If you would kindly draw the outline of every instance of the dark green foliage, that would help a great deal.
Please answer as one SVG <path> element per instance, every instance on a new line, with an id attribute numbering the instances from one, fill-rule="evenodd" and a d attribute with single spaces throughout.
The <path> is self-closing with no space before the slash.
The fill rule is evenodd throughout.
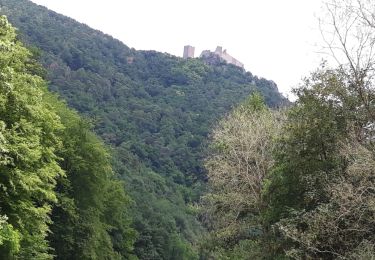
<path id="1" fill-rule="evenodd" d="M 339 142 L 346 134 L 346 120 L 342 111 L 342 107 L 336 106 L 334 102 L 322 102 L 330 93 L 323 93 L 319 86 L 312 89 L 307 87 L 299 90 L 299 94 L 300 98 L 293 109 L 289 112 L 285 134 L 279 142 L 277 151 L 275 155 L 277 162 L 273 175 L 273 183 L 270 187 L 270 193 L 278 195 L 271 195 L 272 199 L 271 206 L 273 212 L 277 214 L 276 220 L 283 216 L 288 208 L 299 209 L 310 209 L 315 207 L 319 203 L 327 201 L 326 195 L 320 193 L 323 182 L 328 178 L 335 177 L 335 175 L 341 168 L 342 161 L 338 154 Z"/>
<path id="2" fill-rule="evenodd" d="M 126 259 L 130 257 L 135 236 L 134 230 L 129 228 L 130 223 L 127 211 L 130 200 L 125 194 L 122 182 L 115 181 L 110 162 L 110 158 L 101 141 L 90 131 L 91 127 L 86 121 L 81 119 L 77 114 L 66 108 L 65 104 L 51 96 L 50 98 L 65 127 L 61 137 L 64 146 L 57 154 L 64 159 L 60 166 L 65 170 L 67 178 L 60 178 L 57 185 L 57 193 L 59 197 L 59 202 L 52 211 L 52 218 L 53 224 L 51 228 L 52 233 L 49 238 L 54 249 L 58 259 Z"/>
<path id="3" fill-rule="evenodd" d="M 53 203 L 57 198 L 53 190 L 55 186 L 57 177 L 64 174 L 58 164 L 58 157 L 55 151 L 61 148 L 61 141 L 57 135 L 62 126 L 56 113 L 44 99 L 44 95 L 46 86 L 41 78 L 30 73 L 26 64 L 30 64 L 31 55 L 15 38 L 15 31 L 8 23 L 5 17 L 0 17 L 0 138 L 1 142 L 0 169 L 1 174 L 0 181 L 1 190 L 0 197 L 1 232 L 0 259 L 16 258 L 25 259 L 51 259 L 52 255 L 48 253 L 49 247 L 46 237 L 49 229 L 47 225 L 51 222 L 49 215 Z"/>
<path id="4" fill-rule="evenodd" d="M 370 216 L 373 212 L 370 197 L 374 195 L 372 166 L 373 162 L 373 146 L 369 139 L 364 138 L 366 127 L 371 117 L 362 104 L 357 92 L 349 85 L 342 70 L 320 69 L 306 81 L 305 85 L 296 90 L 298 97 L 296 104 L 289 112 L 283 135 L 277 142 L 277 148 L 275 154 L 275 165 L 264 194 L 268 197 L 268 208 L 264 213 L 266 224 L 273 227 L 274 232 L 274 238 L 270 240 L 273 245 L 273 254 L 286 254 L 296 259 L 316 258 L 323 259 L 355 259 L 350 256 L 358 250 L 362 253 L 372 255 L 371 251 L 366 252 L 362 249 L 373 242 L 374 232 L 373 228 L 374 218 Z"/>
<path id="5" fill-rule="evenodd" d="M 340 105 L 341 100 L 349 99 L 347 92 L 343 87 L 338 75 L 333 71 L 318 71 L 307 81 L 305 85 L 295 91 L 299 98 L 295 105 L 289 112 L 283 137 L 278 140 L 278 148 L 275 153 L 276 163 L 269 192 L 271 193 L 271 207 L 273 212 L 277 212 L 276 219 L 280 219 L 286 213 L 287 208 L 300 209 L 312 209 L 319 203 L 327 201 L 326 195 L 320 193 L 322 185 L 321 181 L 336 177 L 337 172 L 341 170 L 342 164 L 342 157 L 338 154 L 339 142 L 346 137 L 350 110 L 346 106 Z"/>
<path id="6" fill-rule="evenodd" d="M 15 30 L 8 23 L 5 17 L 0 17 L 0 134 L 0 186 L 2 190 L 0 197 L 0 259 L 52 259 L 54 255 L 58 259 L 130 259 L 136 232 L 131 227 L 127 210 L 130 200 L 125 194 L 122 182 L 116 180 L 110 162 L 110 157 L 103 144 L 90 130 L 91 126 L 74 112 L 68 109 L 66 105 L 48 92 L 44 79 L 34 74 L 43 74 L 44 70 L 33 60 L 32 54 L 15 39 Z"/>
<path id="7" fill-rule="evenodd" d="M 194 59 L 184 60 L 173 56 L 152 51 L 135 51 L 109 36 L 24 0 L 0 0 L 1 12 L 7 14 L 9 18 L 20 30 L 20 38 L 29 44 L 38 47 L 41 51 L 40 59 L 47 71 L 51 90 L 59 93 L 70 105 L 81 113 L 93 119 L 95 130 L 107 143 L 113 145 L 115 157 L 114 166 L 126 181 L 127 189 L 135 202 L 133 211 L 134 223 L 139 235 L 135 250 L 140 259 L 158 259 L 189 258 L 192 254 L 191 243 L 201 231 L 199 225 L 188 211 L 186 204 L 196 200 L 203 189 L 205 177 L 202 161 L 205 139 L 215 121 L 253 91 L 258 90 L 265 98 L 267 105 L 280 106 L 285 100 L 278 92 L 275 83 L 255 76 L 237 67 L 225 64 L 207 65 L 202 60 Z"/>

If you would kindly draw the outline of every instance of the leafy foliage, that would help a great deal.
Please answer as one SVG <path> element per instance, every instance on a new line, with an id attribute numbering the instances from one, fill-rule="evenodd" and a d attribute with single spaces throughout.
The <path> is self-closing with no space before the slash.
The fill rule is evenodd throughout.
<path id="1" fill-rule="evenodd" d="M 307 257 L 318 258 L 332 258 L 351 259 L 352 255 L 364 253 L 368 255 L 374 254 L 367 246 L 374 243 L 373 216 L 373 202 L 374 188 L 372 167 L 373 155 L 373 146 L 367 127 L 372 114 L 363 106 L 357 91 L 349 85 L 345 75 L 342 70 L 335 70 L 323 69 L 314 74 L 304 87 L 300 88 L 298 93 L 300 98 L 295 108 L 291 110 L 284 136 L 280 142 L 280 146 L 276 155 L 276 166 L 271 178 L 271 185 L 267 192 L 270 199 L 270 204 L 267 216 L 283 238 L 281 248 L 290 256 L 297 259 L 302 259 Z M 364 252 L 364 248 L 371 251 Z"/>
<path id="2" fill-rule="evenodd" d="M 15 30 L 8 23 L 5 17 L 0 17 L 0 69 L 1 73 L 0 88 L 1 161 L 0 166 L 1 175 L 0 179 L 1 187 L 0 204 L 1 214 L 6 216 L 7 221 L 2 224 L 3 241 L 0 253 L 1 258 L 9 258 L 16 256 L 25 259 L 37 258 L 42 259 L 50 259 L 49 248 L 46 237 L 49 230 L 48 225 L 50 221 L 49 215 L 52 205 L 57 199 L 53 189 L 56 183 L 56 178 L 64 173 L 58 164 L 58 157 L 55 150 L 61 148 L 61 142 L 56 133 L 63 127 L 57 115 L 43 99 L 46 86 L 41 78 L 30 74 L 27 68 L 31 55 L 15 38 Z"/>
<path id="3" fill-rule="evenodd" d="M 86 259 L 121 259 L 130 258 L 135 235 L 134 230 L 130 228 L 129 218 L 126 209 L 130 200 L 125 194 L 122 183 L 116 180 L 111 167 L 109 155 L 103 144 L 90 130 L 90 125 L 79 117 L 76 113 L 68 109 L 66 105 L 48 92 L 45 81 L 35 74 L 43 71 L 33 59 L 32 55 L 16 38 L 15 29 L 11 26 L 3 15 L 0 19 L 0 132 L 0 186 L 2 190 L 0 194 L 0 259 L 52 259 L 54 255 L 59 259 L 81 258 Z"/>
<path id="4" fill-rule="evenodd" d="M 326 70 L 315 72 L 303 87 L 297 90 L 298 100 L 293 108 L 289 111 L 284 133 L 278 143 L 278 148 L 274 154 L 277 162 L 273 171 L 272 182 L 269 188 L 270 196 L 270 206 L 272 213 L 268 216 L 271 223 L 279 219 L 288 212 L 288 208 L 299 209 L 312 209 L 320 203 L 329 199 L 327 194 L 323 191 L 322 187 L 328 179 L 336 178 L 342 168 L 342 159 L 338 152 L 340 143 L 347 136 L 348 118 L 348 109 L 340 105 L 340 101 L 335 98 L 335 94 L 347 96 L 347 92 L 342 87 L 342 80 L 334 71 Z"/>
<path id="5" fill-rule="evenodd" d="M 248 255 L 249 259 L 258 257 L 260 253 L 261 240 L 268 233 L 263 224 L 262 215 L 267 206 L 263 191 L 267 179 L 274 162 L 272 155 L 274 144 L 273 140 L 279 135 L 283 121 L 282 113 L 271 111 L 265 106 L 259 94 L 253 94 L 250 98 L 221 121 L 212 133 L 212 151 L 205 164 L 208 169 L 209 187 L 208 193 L 203 196 L 201 204 L 202 210 L 202 218 L 209 231 L 208 236 L 203 243 L 203 248 L 209 251 L 221 259 L 225 259 L 246 254 L 245 248 L 250 248 L 255 254 Z"/>
<path id="6" fill-rule="evenodd" d="M 63 159 L 61 166 L 66 172 L 67 178 L 59 178 L 56 190 L 59 197 L 59 202 L 52 211 L 52 218 L 53 224 L 51 228 L 52 233 L 49 238 L 54 249 L 58 259 L 123 259 L 131 257 L 135 235 L 134 229 L 129 228 L 130 222 L 127 210 L 130 200 L 125 193 L 123 183 L 116 180 L 112 169 L 109 155 L 102 143 L 91 131 L 91 125 L 86 121 L 82 119 L 74 112 L 68 109 L 65 104 L 58 100 L 53 95 L 49 98 L 65 127 L 64 131 L 61 136 L 64 146 L 58 153 Z"/>

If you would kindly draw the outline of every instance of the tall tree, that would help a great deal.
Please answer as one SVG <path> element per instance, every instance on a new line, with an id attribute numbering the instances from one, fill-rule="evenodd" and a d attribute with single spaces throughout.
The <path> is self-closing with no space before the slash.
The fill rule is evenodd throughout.
<path id="1" fill-rule="evenodd" d="M 202 218 L 209 231 L 209 236 L 205 238 L 204 247 L 210 251 L 216 251 L 217 257 L 221 254 L 219 248 L 230 251 L 242 244 L 247 240 L 248 246 L 255 245 L 260 242 L 262 237 L 266 232 L 262 217 L 262 213 L 267 205 L 262 193 L 274 161 L 272 155 L 275 139 L 280 131 L 283 121 L 282 113 L 269 110 L 265 105 L 262 98 L 259 94 L 253 94 L 249 99 L 224 118 L 213 131 L 212 135 L 211 152 L 205 164 L 208 171 L 209 192 L 202 197 L 202 207 L 203 211 Z M 259 257 L 259 248 L 253 247 L 252 257 Z M 232 256 L 236 258 L 240 255 Z"/>
<path id="2" fill-rule="evenodd" d="M 279 242 L 279 253 L 285 253 L 294 259 L 316 258 L 333 259 L 337 258 L 350 259 L 354 256 L 363 257 L 374 256 L 373 245 L 374 229 L 373 200 L 374 188 L 372 164 L 374 159 L 373 138 L 373 131 L 367 124 L 370 115 L 366 111 L 355 93 L 348 87 L 345 73 L 340 70 L 329 70 L 325 69 L 317 72 L 298 91 L 299 98 L 296 105 L 289 113 L 282 137 L 278 143 L 275 155 L 275 166 L 270 178 L 270 184 L 266 192 L 269 199 L 269 207 L 265 215 L 267 219 L 276 231 L 276 236 Z"/>
<path id="3" fill-rule="evenodd" d="M 375 78 L 375 17 L 374 13 L 375 7 L 375 3 L 370 0 L 358 0 L 354 1 L 346 0 L 330 0 L 325 5 L 325 15 L 321 17 L 321 28 L 322 34 L 325 44 L 323 48 L 327 50 L 329 54 L 340 68 L 347 81 L 346 87 L 354 94 L 365 110 L 364 112 L 370 116 L 372 121 L 375 119 L 374 105 L 372 101 L 375 96 L 374 90 Z"/>
<path id="4" fill-rule="evenodd" d="M 136 232 L 130 227 L 130 218 L 128 214 L 129 198 L 125 193 L 123 183 L 117 180 L 111 166 L 110 156 L 103 143 L 91 131 L 91 125 L 85 120 L 80 118 L 78 114 L 67 108 L 65 104 L 50 95 L 49 101 L 60 116 L 65 127 L 60 136 L 64 146 L 59 150 L 58 154 L 62 159 L 61 166 L 67 174 L 58 179 L 56 191 L 59 200 L 52 212 L 52 220 L 50 240 L 58 259 L 130 259 Z"/>
<path id="5" fill-rule="evenodd" d="M 31 54 L 16 39 L 15 30 L 2 15 L 0 22 L 0 116 L 1 133 L 0 180 L 2 192 L 0 194 L 0 215 L 6 216 L 8 234 L 13 232 L 13 236 L 5 238 L 10 243 L 2 243 L 0 247 L 0 258 L 5 259 L 13 258 L 28 259 L 51 259 L 50 249 L 46 237 L 49 231 L 48 225 L 51 221 L 49 215 L 53 203 L 57 200 L 54 190 L 57 177 L 64 174 L 59 165 L 56 150 L 61 149 L 61 141 L 56 134 L 63 128 L 59 118 L 44 99 L 44 94 L 46 90 L 46 85 L 40 77 L 32 75 L 28 66 L 31 62 Z M 9 248 L 9 244 L 17 245 L 19 239 L 19 246 Z"/>

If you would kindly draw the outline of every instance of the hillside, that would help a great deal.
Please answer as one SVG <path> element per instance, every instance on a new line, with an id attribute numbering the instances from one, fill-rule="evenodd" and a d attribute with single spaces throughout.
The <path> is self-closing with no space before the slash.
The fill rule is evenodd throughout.
<path id="1" fill-rule="evenodd" d="M 206 138 L 215 122 L 254 91 L 260 92 L 269 106 L 274 107 L 282 105 L 286 101 L 280 94 L 275 83 L 259 77 L 234 66 L 223 63 L 209 65 L 198 59 L 186 60 L 164 53 L 131 49 L 119 41 L 96 30 L 25 0 L 0 0 L 0 13 L 7 15 L 12 24 L 19 29 L 20 39 L 32 48 L 45 68 L 45 76 L 50 82 L 49 89 L 57 93 L 72 107 L 91 120 L 95 126 L 95 130 L 107 144 L 112 145 L 113 165 L 117 173 L 126 181 L 127 189 L 133 200 L 133 225 L 139 234 L 135 246 L 135 253 L 141 259 L 193 259 L 197 253 L 191 245 L 202 230 L 186 204 L 196 201 L 204 189 L 206 176 L 202 163 Z"/>

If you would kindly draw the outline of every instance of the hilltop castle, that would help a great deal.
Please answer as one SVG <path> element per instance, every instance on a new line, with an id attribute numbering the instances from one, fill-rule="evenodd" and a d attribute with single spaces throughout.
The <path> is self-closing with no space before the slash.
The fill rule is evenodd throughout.
<path id="1" fill-rule="evenodd" d="M 225 49 L 223 52 L 223 48 L 221 46 L 217 46 L 216 50 L 213 52 L 209 50 L 205 50 L 201 53 L 200 57 L 206 58 L 212 56 L 212 55 L 217 56 L 222 60 L 226 61 L 227 63 L 232 64 L 239 67 L 244 68 L 244 64 L 239 61 L 230 55 L 229 55 Z M 184 49 L 183 58 L 187 59 L 188 58 L 194 58 L 194 54 L 195 48 L 189 45 L 185 46 L 184 45 Z"/>
<path id="2" fill-rule="evenodd" d="M 213 52 L 209 51 L 211 50 L 206 50 L 201 53 L 200 57 L 207 57 L 213 54 L 218 56 L 223 60 L 230 64 L 232 64 L 239 67 L 244 68 L 244 64 L 240 62 L 236 59 L 230 55 L 229 55 L 225 49 L 224 52 L 221 46 L 217 46 L 216 50 Z"/>

